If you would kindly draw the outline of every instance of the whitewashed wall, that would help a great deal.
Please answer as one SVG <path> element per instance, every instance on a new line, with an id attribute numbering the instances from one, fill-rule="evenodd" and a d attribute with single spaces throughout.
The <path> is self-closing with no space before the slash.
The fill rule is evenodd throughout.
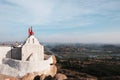
<path id="1" fill-rule="evenodd" d="M 0 64 L 2 64 L 2 59 L 6 57 L 10 58 L 11 56 L 11 47 L 7 46 L 0 46 Z"/>
<path id="2" fill-rule="evenodd" d="M 28 60 L 28 57 L 29 59 L 32 55 L 32 59 L 36 60 L 34 61 L 39 61 L 44 60 L 44 47 L 41 45 L 40 44 L 38 40 L 33 36 L 31 36 L 28 38 L 27 39 L 25 43 L 22 47 L 22 60 L 24 61 Z M 34 56 L 33 57 L 33 55 L 34 55 Z"/>
<path id="3" fill-rule="evenodd" d="M 8 58 L 4 58 L 3 60 L 3 64 L 7 64 L 8 65 L 12 68 L 18 70 L 18 76 L 21 77 L 19 76 L 23 76 L 27 73 L 38 72 L 44 73 L 42 74 L 47 74 L 46 70 L 49 70 L 51 66 L 50 64 L 54 63 L 53 62 L 53 60 L 51 56 L 48 60 L 40 61 L 36 62 L 24 61 L 16 60 Z"/>

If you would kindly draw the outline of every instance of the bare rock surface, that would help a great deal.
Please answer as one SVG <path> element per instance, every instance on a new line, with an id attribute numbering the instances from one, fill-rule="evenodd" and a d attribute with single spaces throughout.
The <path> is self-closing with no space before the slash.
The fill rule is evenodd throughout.
<path id="1" fill-rule="evenodd" d="M 18 79 L 14 77 L 9 76 L 1 74 L 0 75 L 0 80 L 21 80 L 19 79 Z"/>
<path id="2" fill-rule="evenodd" d="M 65 74 L 59 73 L 55 75 L 54 80 L 66 80 L 67 78 L 67 76 Z"/>
<path id="3" fill-rule="evenodd" d="M 22 77 L 21 80 L 63 80 L 67 79 L 67 76 L 63 74 L 60 73 L 56 74 L 53 78 L 51 75 L 47 75 L 36 73 L 28 73 L 28 74 Z"/>

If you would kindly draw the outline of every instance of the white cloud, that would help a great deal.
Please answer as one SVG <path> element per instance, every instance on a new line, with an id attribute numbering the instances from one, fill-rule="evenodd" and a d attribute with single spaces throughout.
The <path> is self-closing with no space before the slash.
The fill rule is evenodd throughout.
<path id="1" fill-rule="evenodd" d="M 73 20 L 77 17 L 81 18 L 83 15 L 98 14 L 104 14 L 108 13 L 103 11 L 107 11 L 111 9 L 116 9 L 119 3 L 115 2 L 116 1 L 111 1 L 103 0 L 99 1 L 95 0 L 90 1 L 88 0 L 84 1 L 84 0 L 79 1 L 77 0 L 75 2 L 73 1 L 63 1 L 57 0 L 59 1 L 51 0 L 53 1 L 45 0 L 6 0 L 7 3 L 13 4 L 15 5 L 4 4 L 0 5 L 0 13 L 4 13 L 0 15 L 1 19 L 7 21 L 5 20 L 12 21 L 18 23 L 33 25 L 44 25 L 58 23 L 62 21 Z M 80 23 L 83 24 L 85 23 Z M 113 7 L 110 7 L 111 6 Z"/>
<path id="2" fill-rule="evenodd" d="M 5 0 L 4 3 L 1 0 L 0 3 L 0 23 L 1 27 L 0 32 L 0 36 L 6 34 L 5 30 L 10 32 L 11 28 L 13 28 L 17 30 L 15 31 L 19 31 L 14 27 L 16 26 L 22 26 L 23 29 L 25 25 L 26 26 L 32 26 L 31 25 L 39 27 L 43 29 L 66 29 L 83 27 L 87 26 L 88 27 L 95 26 L 91 28 L 94 29 L 98 25 L 100 28 L 100 25 L 103 27 L 105 24 L 97 24 L 98 23 L 109 20 L 114 21 L 112 26 L 115 24 L 116 25 L 114 22 L 118 22 L 120 19 L 119 13 L 120 7 L 119 8 L 120 2 L 120 1 L 116 0 L 74 0 Z M 96 35 L 94 34 L 87 35 L 87 32 L 86 34 L 81 36 L 81 35 L 78 30 L 77 34 L 73 34 L 69 36 L 69 34 L 61 34 L 61 33 L 54 35 L 53 34 L 49 37 L 47 36 L 49 35 L 43 35 L 44 40 L 45 40 L 54 41 L 53 39 L 50 40 L 50 37 L 53 38 L 58 38 L 54 40 L 65 42 L 63 41 L 67 40 L 66 41 L 70 40 L 72 42 L 77 41 L 77 42 L 81 41 L 86 42 L 98 41 L 99 42 L 103 41 L 103 42 L 111 39 L 112 40 L 115 42 L 120 42 L 117 40 L 120 40 L 118 37 L 117 33 L 110 33 L 108 34 L 107 32 L 103 34 L 101 33 Z M 98 37 L 103 37 L 103 39 Z M 102 15 L 102 19 L 101 17 L 100 15 Z M 105 23 L 107 24 L 111 24 L 109 23 Z M 110 36 L 111 34 L 112 36 L 112 37 Z M 97 19 L 96 17 L 97 15 Z M 108 39 L 107 37 L 108 35 Z"/>
<path id="3" fill-rule="evenodd" d="M 7 0 L 8 2 L 14 4 L 18 6 L 6 5 L 1 5 L 2 10 L 3 9 L 8 9 L 6 10 L 0 11 L 2 12 L 6 14 L 8 14 L 6 15 L 10 17 L 8 18 L 14 17 L 10 20 L 16 21 L 15 22 L 17 21 L 18 23 L 33 24 L 44 24 L 47 20 L 47 19 L 51 13 L 53 5 L 51 5 L 53 4 L 49 2 L 49 3 L 44 1 L 38 0 Z"/>
<path id="4" fill-rule="evenodd" d="M 6 0 L 7 2 L 18 6 L 7 5 L 9 4 L 4 4 L 0 6 L 1 8 L 0 12 L 4 14 L 2 15 L 6 15 L 7 16 L 3 16 L 1 19 L 5 18 L 5 19 L 9 18 L 8 19 L 14 22 L 22 23 L 27 24 L 35 24 L 40 25 L 53 24 L 55 22 L 59 23 L 59 21 L 63 21 L 70 20 L 74 19 L 74 17 L 79 15 L 82 14 L 87 14 L 91 13 L 91 10 L 82 8 L 75 4 L 73 4 L 69 2 L 63 3 L 65 2 L 55 1 L 51 1 L 45 0 L 47 1 L 39 0 Z"/>

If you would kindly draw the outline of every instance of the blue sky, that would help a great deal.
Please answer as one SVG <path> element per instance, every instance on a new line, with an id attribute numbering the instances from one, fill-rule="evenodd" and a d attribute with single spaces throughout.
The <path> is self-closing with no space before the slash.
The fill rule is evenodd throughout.
<path id="1" fill-rule="evenodd" d="M 1 42 L 8 41 L 24 41 L 28 35 L 27 32 L 28 27 L 33 26 L 33 29 L 36 37 L 42 42 L 54 42 L 83 43 L 120 43 L 120 0 L 0 0 L 0 40 Z"/>

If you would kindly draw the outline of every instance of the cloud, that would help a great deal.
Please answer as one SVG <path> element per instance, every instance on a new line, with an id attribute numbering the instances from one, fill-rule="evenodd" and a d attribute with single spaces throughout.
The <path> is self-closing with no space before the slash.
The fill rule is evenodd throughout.
<path id="1" fill-rule="evenodd" d="M 106 34 L 111 30 L 109 29 L 114 30 L 110 27 L 115 27 L 114 32 L 119 29 L 120 23 L 119 24 L 120 18 L 119 13 L 120 15 L 120 9 L 119 4 L 120 6 L 120 1 L 118 0 L 74 0 L 49 0 L 1 0 L 0 3 L 0 23 L 1 27 L 0 32 L 0 36 L 4 35 L 9 37 L 10 36 L 9 33 L 14 34 L 19 33 L 17 34 L 21 36 L 21 37 L 24 36 L 25 32 L 27 29 L 27 27 L 32 25 L 34 28 L 37 34 L 43 34 L 44 41 L 45 40 L 50 40 L 50 38 L 51 37 L 52 38 L 51 41 L 53 40 L 54 42 L 53 38 L 61 38 L 58 40 L 64 41 L 64 40 L 68 41 L 68 39 L 72 41 L 72 42 L 77 41 L 78 43 L 81 39 L 82 42 L 82 40 L 87 42 L 87 40 L 92 42 L 92 40 L 94 41 L 98 41 L 94 38 L 98 36 L 96 36 L 91 33 L 87 36 L 87 32 L 93 31 L 94 34 L 97 34 L 104 37 L 104 35 L 102 34 L 98 34 L 98 32 L 102 31 L 107 28 L 108 30 L 105 32 Z M 116 33 L 108 33 L 111 34 L 107 36 L 113 35 L 111 36 L 116 36 L 115 39 L 120 40 L 117 37 Z M 79 36 L 79 34 L 80 36 L 82 31 L 86 35 L 82 35 L 80 39 Z M 77 33 L 72 35 L 68 37 L 69 34 L 65 34 L 67 33 Z M 16 36 L 14 35 L 14 39 L 19 40 L 20 38 L 15 38 Z M 107 40 L 105 35 L 105 38 L 101 41 Z M 61 35 L 58 35 L 62 33 L 60 32 L 65 33 Z M 91 39 L 89 36 L 90 36 L 94 39 Z M 20 32 L 24 32 L 22 33 L 20 35 Z M 53 36 L 52 35 L 56 34 L 57 35 Z M 50 36 L 49 38 L 48 35 L 50 35 Z M 86 39 L 89 38 L 90 40 Z M 14 30 L 14 31 L 12 30 L 13 28 Z"/>
<path id="2" fill-rule="evenodd" d="M 95 0 L 90 1 L 88 0 L 84 1 L 84 0 L 79 1 L 77 0 L 74 2 L 70 0 L 71 1 L 65 0 L 67 1 L 59 1 L 51 0 L 53 1 L 45 0 L 46 1 L 42 0 L 8 0 L 4 1 L 8 4 L 5 4 L 5 3 L 0 6 L 1 10 L 0 11 L 1 15 L 7 15 L 0 18 L 6 20 L 6 17 L 8 21 L 12 21 L 17 23 L 33 25 L 48 25 L 56 23 L 60 24 L 59 23 L 59 22 L 64 21 L 73 20 L 77 17 L 81 18 L 82 16 L 87 15 L 100 14 L 104 14 L 109 13 L 107 11 L 112 9 L 113 10 L 117 8 L 118 9 L 119 2 L 115 1 L 111 1 L 103 0 L 99 1 Z M 81 23 L 82 24 L 85 22 Z"/>
<path id="3" fill-rule="evenodd" d="M 46 18 L 50 15 L 52 7 L 51 3 L 45 3 L 45 1 L 33 0 L 24 0 L 26 1 L 22 0 L 21 1 L 17 0 L 11 0 L 13 1 L 7 0 L 7 2 L 17 5 L 12 9 L 14 10 L 9 11 L 11 10 L 9 10 L 5 13 L 10 13 L 11 11 L 11 14 L 9 16 L 11 15 L 11 17 L 15 17 L 15 18 L 11 20 L 16 21 L 17 18 L 18 20 L 17 21 L 18 23 L 31 24 L 39 24 L 37 23 L 42 24 L 46 21 Z M 6 8 L 10 9 L 12 7 L 14 6 L 8 5 L 10 6 Z M 15 10 L 15 14 L 14 12 Z"/>
<path id="4" fill-rule="evenodd" d="M 7 3 L 14 4 L 14 6 L 12 5 L 6 4 L 2 4 L 0 7 L 1 7 L 1 11 L 0 12 L 4 14 L 3 15 L 7 14 L 6 15 L 6 18 L 4 15 L 4 18 L 6 19 L 7 17 L 9 22 L 10 20 L 14 22 L 22 23 L 27 24 L 40 25 L 53 24 L 54 22 L 59 23 L 59 21 L 65 21 L 71 19 L 71 20 L 74 19 L 75 16 L 82 14 L 89 14 L 91 11 L 89 9 L 85 9 L 81 8 L 75 4 L 70 3 L 67 2 L 63 3 L 65 2 L 55 1 L 56 2 L 51 1 L 35 0 L 20 0 L 22 1 L 16 0 L 6 0 Z M 17 18 L 17 21 L 16 20 Z"/>

